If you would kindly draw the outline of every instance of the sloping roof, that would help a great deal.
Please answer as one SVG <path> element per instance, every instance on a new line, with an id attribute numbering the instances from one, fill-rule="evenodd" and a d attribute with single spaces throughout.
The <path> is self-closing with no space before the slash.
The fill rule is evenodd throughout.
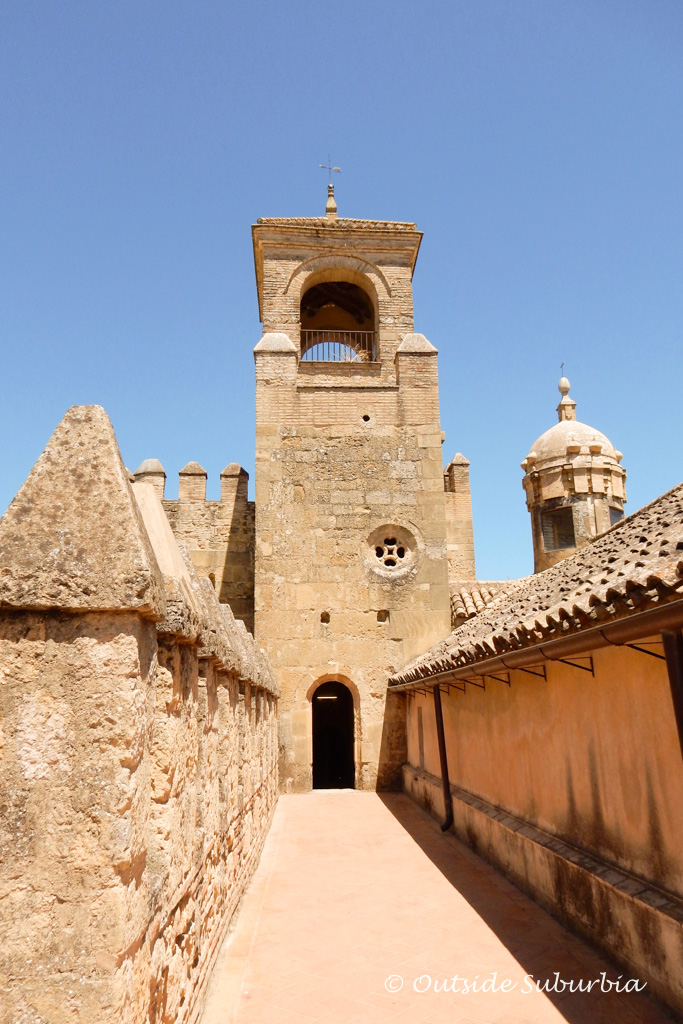
<path id="1" fill-rule="evenodd" d="M 497 599 L 457 629 L 447 638 L 393 676 L 389 682 L 396 685 L 420 679 L 557 640 L 656 608 L 683 598 L 683 488 L 681 484 L 613 527 L 593 542 L 545 571 L 529 577 L 510 593 Z"/>
<path id="2" fill-rule="evenodd" d="M 516 580 L 494 581 L 466 580 L 450 581 L 451 622 L 454 629 L 480 612 L 498 598 L 512 592 L 526 581 L 527 577 Z"/>

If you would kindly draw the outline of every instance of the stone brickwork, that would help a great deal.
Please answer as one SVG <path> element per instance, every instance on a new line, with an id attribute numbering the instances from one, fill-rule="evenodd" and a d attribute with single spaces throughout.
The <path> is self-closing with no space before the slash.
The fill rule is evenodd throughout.
<path id="1" fill-rule="evenodd" d="M 253 230 L 261 315 L 266 333 L 256 348 L 256 487 L 255 634 L 267 650 L 282 691 L 280 708 L 281 786 L 303 792 L 312 785 L 312 700 L 318 684 L 334 680 L 343 683 L 353 695 L 355 786 L 364 788 L 399 786 L 405 751 L 402 701 L 387 700 L 387 672 L 447 633 L 450 625 L 446 518 L 439 410 L 436 348 L 413 330 L 411 277 L 421 237 L 413 225 L 326 218 L 304 220 L 260 220 Z M 360 287 L 375 309 L 376 360 L 310 362 L 300 358 L 299 324 L 301 296 L 316 284 L 339 281 Z"/>
<path id="2" fill-rule="evenodd" d="M 0 678 L 0 913 L 4 933 L 0 961 L 0 1021 L 4 1024 L 60 1024 L 148 1024 L 196 1022 L 214 957 L 260 853 L 277 795 L 277 691 L 265 656 L 176 545 L 153 481 L 129 484 L 108 419 L 98 406 L 70 409 L 0 524 Z"/>
<path id="3" fill-rule="evenodd" d="M 255 256 L 260 318 L 265 333 L 285 332 L 299 349 L 300 303 L 303 290 L 317 283 L 333 280 L 344 280 L 357 284 L 367 291 L 375 306 L 380 336 L 380 371 L 383 381 L 392 382 L 393 358 L 404 335 L 413 330 L 412 277 L 422 235 L 414 224 L 326 218 L 260 218 L 252 230 Z"/>

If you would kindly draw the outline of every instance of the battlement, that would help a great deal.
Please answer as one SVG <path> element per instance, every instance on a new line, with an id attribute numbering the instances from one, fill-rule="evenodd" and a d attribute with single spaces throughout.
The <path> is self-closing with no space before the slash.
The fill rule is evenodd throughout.
<path id="1" fill-rule="evenodd" d="M 254 618 L 254 544 L 255 514 L 254 503 L 248 501 L 248 472 L 236 463 L 229 463 L 220 474 L 220 500 L 206 499 L 207 472 L 198 462 L 190 461 L 179 472 L 178 499 L 165 498 L 166 471 L 158 459 L 146 459 L 133 474 L 134 482 L 151 484 L 162 504 L 177 541 L 186 547 L 198 575 L 209 580 L 222 604 L 229 605 L 235 617 L 243 622 L 249 631 L 253 632 Z"/>
<path id="2" fill-rule="evenodd" d="M 178 499 L 165 499 L 165 488 L 167 475 L 159 459 L 145 459 L 132 475 L 134 480 L 152 484 L 161 501 L 206 501 L 206 485 L 208 476 L 207 472 L 199 463 L 192 461 L 186 464 L 179 472 L 179 486 Z M 221 490 L 220 502 L 228 503 L 234 506 L 247 507 L 249 473 L 237 463 L 229 463 L 220 474 Z"/>

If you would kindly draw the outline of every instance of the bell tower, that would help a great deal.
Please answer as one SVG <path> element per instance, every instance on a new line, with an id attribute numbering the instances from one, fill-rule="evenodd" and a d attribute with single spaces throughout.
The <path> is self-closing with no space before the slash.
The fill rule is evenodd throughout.
<path id="1" fill-rule="evenodd" d="M 280 781 L 284 790 L 345 786 L 368 789 L 398 786 L 400 767 L 405 759 L 402 697 L 387 696 L 386 681 L 391 671 L 450 632 L 446 511 L 438 396 L 437 349 L 413 327 L 412 277 L 422 236 L 414 224 L 339 218 L 331 184 L 324 217 L 260 219 L 252 228 L 259 307 L 264 333 L 256 347 L 255 636 L 269 654 L 280 689 Z"/>

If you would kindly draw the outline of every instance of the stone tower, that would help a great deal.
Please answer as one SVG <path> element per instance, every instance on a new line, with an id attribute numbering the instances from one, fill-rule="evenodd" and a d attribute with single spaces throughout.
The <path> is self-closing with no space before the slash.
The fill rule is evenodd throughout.
<path id="1" fill-rule="evenodd" d="M 534 571 L 538 572 L 556 563 L 623 518 L 626 473 L 620 465 L 622 453 L 616 450 L 605 435 L 591 427 L 576 420 L 576 402 L 569 397 L 570 382 L 563 376 L 557 384 L 562 397 L 557 409 L 559 422 L 539 437 L 521 465 L 525 472 L 523 484 L 531 517 L 534 553 Z"/>
<path id="2" fill-rule="evenodd" d="M 386 681 L 392 669 L 421 652 L 450 631 L 446 508 L 438 396 L 437 349 L 413 329 L 412 278 L 421 238 L 414 224 L 339 218 L 331 185 L 325 218 L 263 218 L 252 228 L 259 306 L 264 335 L 256 347 L 256 461 L 255 636 L 269 654 L 280 686 L 280 776 L 283 789 L 304 792 L 314 786 L 354 786 L 366 789 L 399 785 L 399 768 L 405 757 L 401 698 L 387 700 Z"/>

